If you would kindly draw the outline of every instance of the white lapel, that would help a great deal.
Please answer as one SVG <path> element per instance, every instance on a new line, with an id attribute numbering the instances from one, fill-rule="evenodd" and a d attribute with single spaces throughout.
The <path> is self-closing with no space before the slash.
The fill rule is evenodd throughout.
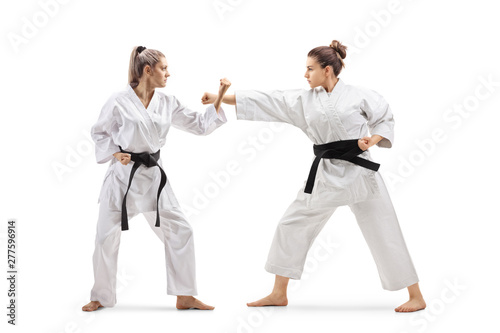
<path id="1" fill-rule="evenodd" d="M 129 84 L 127 87 L 128 96 L 136 107 L 142 117 L 148 131 L 149 137 L 154 148 L 152 149 L 159 149 L 160 145 L 159 136 L 159 132 L 156 127 L 150 115 L 154 111 L 157 106 L 158 100 L 158 95 L 156 91 L 155 91 L 147 109 L 146 109 L 141 101 L 133 89 Z"/>
<path id="2" fill-rule="evenodd" d="M 328 118 L 331 126 L 334 130 L 335 140 L 344 140 L 348 138 L 348 135 L 341 121 L 337 111 L 337 104 L 339 100 L 345 92 L 345 83 L 339 78 L 337 83 L 331 93 L 331 96 L 328 96 L 327 92 L 322 86 L 318 87 L 318 94 L 322 107 Z"/>

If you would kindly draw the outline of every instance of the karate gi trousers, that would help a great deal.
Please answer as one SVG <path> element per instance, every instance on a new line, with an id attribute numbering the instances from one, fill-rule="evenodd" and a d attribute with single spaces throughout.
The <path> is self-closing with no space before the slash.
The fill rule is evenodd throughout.
<path id="1" fill-rule="evenodd" d="M 143 212 L 144 216 L 155 233 L 164 244 L 165 248 L 167 279 L 167 295 L 197 295 L 193 231 L 181 209 L 176 207 L 168 210 L 160 210 L 160 227 L 155 227 L 156 217 L 156 211 Z M 104 307 L 113 307 L 116 303 L 116 287 L 117 263 L 121 232 L 121 211 L 111 210 L 105 203 L 100 202 L 99 213 L 93 258 L 94 278 L 95 282 L 91 292 L 91 301 L 99 301 Z M 128 215 L 129 220 L 136 216 L 136 212 Z"/>
<path id="2" fill-rule="evenodd" d="M 417 274 L 405 243 L 395 211 L 384 183 L 378 171 L 375 175 L 381 194 L 374 199 L 348 204 L 355 217 L 375 261 L 383 289 L 394 291 L 413 285 L 419 281 Z M 277 227 L 265 267 L 268 272 L 293 279 L 300 279 L 304 268 L 307 254 L 314 240 L 332 215 L 338 206 L 334 206 L 322 208 L 310 208 L 307 204 L 307 195 L 302 187 L 295 199 L 283 215 Z"/>

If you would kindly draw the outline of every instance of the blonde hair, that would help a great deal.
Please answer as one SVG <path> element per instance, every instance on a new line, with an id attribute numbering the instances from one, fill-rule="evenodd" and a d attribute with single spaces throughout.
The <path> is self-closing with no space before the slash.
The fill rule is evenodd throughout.
<path id="1" fill-rule="evenodd" d="M 135 88 L 139 83 L 140 78 L 142 77 L 145 66 L 148 65 L 153 69 L 159 61 L 161 57 L 166 57 L 163 53 L 157 50 L 152 49 L 148 49 L 143 46 L 135 46 L 132 51 L 130 58 L 129 67 L 129 71 L 128 80 L 131 87 Z"/>

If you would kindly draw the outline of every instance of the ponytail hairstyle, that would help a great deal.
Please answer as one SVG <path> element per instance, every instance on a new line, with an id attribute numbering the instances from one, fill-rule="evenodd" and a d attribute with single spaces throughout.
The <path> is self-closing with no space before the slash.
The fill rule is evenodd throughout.
<path id="1" fill-rule="evenodd" d="M 333 40 L 330 46 L 320 46 L 313 49 L 308 53 L 308 57 L 314 58 L 318 62 L 323 69 L 328 66 L 332 66 L 335 76 L 339 75 L 343 67 L 345 67 L 343 60 L 346 56 L 346 51 L 347 47 L 343 45 L 337 40 Z"/>
<path id="2" fill-rule="evenodd" d="M 152 49 L 148 49 L 143 46 L 135 46 L 131 54 L 130 58 L 128 80 L 131 87 L 134 88 L 139 84 L 139 81 L 143 74 L 144 68 L 147 64 L 153 69 L 159 61 L 161 57 L 165 57 L 164 54 L 159 51 Z"/>

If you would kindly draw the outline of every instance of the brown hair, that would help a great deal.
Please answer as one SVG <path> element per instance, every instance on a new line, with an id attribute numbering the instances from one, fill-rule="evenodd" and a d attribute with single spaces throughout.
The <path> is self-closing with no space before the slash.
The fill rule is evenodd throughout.
<path id="1" fill-rule="evenodd" d="M 333 40 L 330 46 L 320 46 L 313 49 L 308 53 L 308 57 L 315 58 L 322 68 L 324 68 L 327 66 L 332 66 L 335 76 L 339 75 L 343 67 L 345 67 L 343 60 L 346 56 L 346 51 L 347 47 L 343 45 L 337 40 Z"/>
<path id="2" fill-rule="evenodd" d="M 135 88 L 139 83 L 140 78 L 142 77 L 145 65 L 149 65 L 153 69 L 159 61 L 161 57 L 165 57 L 163 53 L 159 51 L 152 49 L 148 49 L 142 46 L 135 46 L 132 52 L 130 57 L 129 70 L 128 81 L 132 88 Z"/>

